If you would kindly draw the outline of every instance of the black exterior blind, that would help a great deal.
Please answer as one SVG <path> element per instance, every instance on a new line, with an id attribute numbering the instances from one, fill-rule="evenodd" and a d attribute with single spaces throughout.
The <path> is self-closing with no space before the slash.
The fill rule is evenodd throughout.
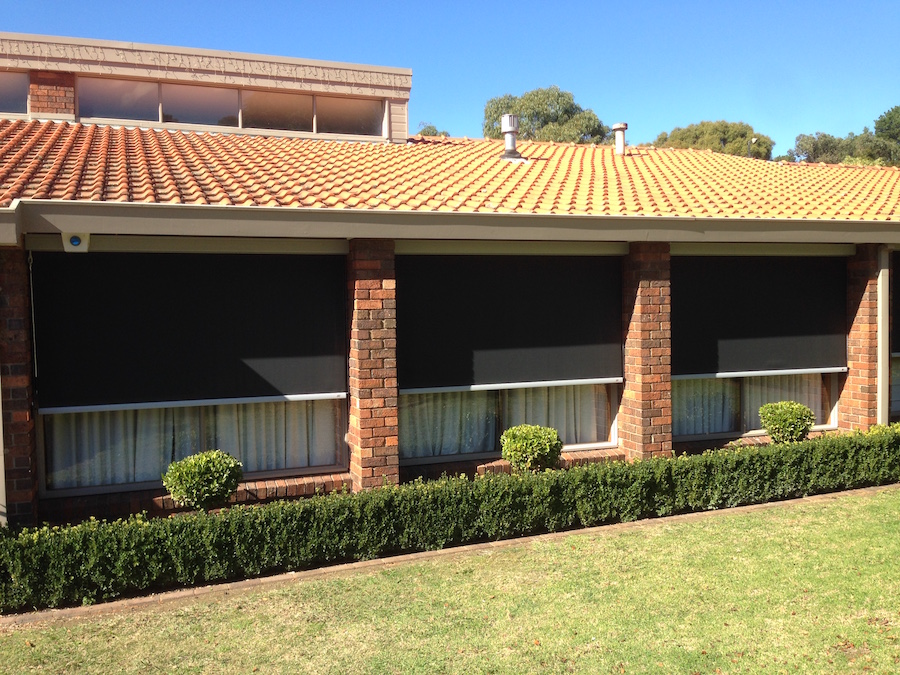
<path id="1" fill-rule="evenodd" d="M 891 267 L 891 291 L 890 295 L 892 304 L 891 311 L 891 328 L 890 332 L 891 338 L 890 342 L 891 346 L 890 348 L 892 353 L 897 353 L 900 349 L 900 340 L 896 336 L 900 330 L 900 253 L 896 252 L 892 252 Z"/>
<path id="2" fill-rule="evenodd" d="M 673 257 L 671 265 L 672 329 L 673 375 L 845 367 L 847 326 L 846 259 L 837 257 Z"/>
<path id="3" fill-rule="evenodd" d="M 35 251 L 33 255 L 33 282 L 39 405 L 43 408 L 339 392 L 346 391 L 346 264 L 343 256 L 101 253 L 76 254 Z"/>
<path id="4" fill-rule="evenodd" d="M 397 256 L 398 348 L 398 375 L 400 388 L 446 387 L 504 383 L 597 378 L 622 376 L 622 333 L 621 264 L 619 258 L 570 256 L 558 257 L 521 256 L 410 256 Z"/>

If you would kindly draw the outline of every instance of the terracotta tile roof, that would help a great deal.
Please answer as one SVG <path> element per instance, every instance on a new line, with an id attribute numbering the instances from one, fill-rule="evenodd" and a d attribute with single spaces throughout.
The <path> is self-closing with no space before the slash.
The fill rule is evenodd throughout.
<path id="1" fill-rule="evenodd" d="M 405 145 L 144 129 L 18 120 L 0 122 L 0 207 L 8 207 L 15 198 L 416 211 L 598 215 L 824 219 L 900 221 L 900 173 L 899 169 L 773 163 L 703 151 L 629 147 L 625 156 L 616 156 L 611 146 L 589 147 L 524 141 L 518 145 L 527 162 L 501 160 L 502 141 L 415 138 Z"/>

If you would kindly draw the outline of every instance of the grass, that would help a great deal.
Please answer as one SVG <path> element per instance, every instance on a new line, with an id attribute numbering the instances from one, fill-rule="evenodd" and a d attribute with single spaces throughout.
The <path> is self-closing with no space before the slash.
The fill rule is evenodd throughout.
<path id="1" fill-rule="evenodd" d="M 3 672 L 104 673 L 570 673 L 884 673 L 900 671 L 900 490 L 891 488 L 812 502 L 794 502 L 779 508 L 717 514 L 709 518 L 650 521 L 637 526 L 543 538 L 519 545 L 402 563 L 382 569 L 287 583 L 262 590 L 205 596 L 178 605 L 166 604 L 78 620 L 54 621 L 6 629 L 0 634 L 0 668 Z"/>

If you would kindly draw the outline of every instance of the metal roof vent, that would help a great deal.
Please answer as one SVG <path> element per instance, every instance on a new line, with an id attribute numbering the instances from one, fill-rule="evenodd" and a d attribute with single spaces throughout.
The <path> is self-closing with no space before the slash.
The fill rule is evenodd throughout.
<path id="1" fill-rule="evenodd" d="M 627 123 L 620 122 L 620 123 L 613 124 L 612 129 L 615 135 L 615 151 L 617 155 L 624 155 L 625 151 L 625 131 L 628 127 Z"/>
<path id="2" fill-rule="evenodd" d="M 505 141 L 505 147 L 504 151 L 500 156 L 507 159 L 517 159 L 521 158 L 521 154 L 516 150 L 516 139 L 519 129 L 519 120 L 517 115 L 513 114 L 504 114 L 501 118 L 501 131 L 504 135 Z"/>

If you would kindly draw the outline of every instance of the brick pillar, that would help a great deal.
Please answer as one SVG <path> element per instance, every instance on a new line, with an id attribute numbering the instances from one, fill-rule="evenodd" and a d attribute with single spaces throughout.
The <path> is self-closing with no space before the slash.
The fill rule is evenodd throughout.
<path id="1" fill-rule="evenodd" d="M 30 299 L 27 254 L 22 249 L 0 248 L 0 396 L 2 400 L 2 420 L 7 516 L 11 524 L 26 524 L 36 520 L 37 494 L 37 470 L 34 420 L 32 413 L 33 398 Z"/>
<path id="2" fill-rule="evenodd" d="M 878 246 L 874 244 L 857 245 L 857 254 L 847 260 L 847 296 L 848 321 L 847 360 L 848 372 L 843 381 L 838 403 L 838 427 L 845 430 L 866 429 L 877 422 L 877 362 L 878 350 L 877 329 L 878 319 L 877 284 L 879 269 Z"/>
<path id="3" fill-rule="evenodd" d="M 354 491 L 399 482 L 397 365 L 396 356 L 396 287 L 394 257 L 394 242 L 390 240 L 351 240 L 350 245 L 348 278 L 352 305 L 350 326 L 349 375 L 350 413 L 348 440 L 350 451 L 350 469 Z"/>
<path id="4" fill-rule="evenodd" d="M 29 111 L 32 116 L 57 115 L 75 116 L 75 76 L 71 73 L 66 73 L 42 71 L 31 71 L 30 76 L 29 99 Z"/>
<path id="5" fill-rule="evenodd" d="M 644 459 L 656 456 L 667 456 L 672 454 L 670 254 L 668 243 L 635 243 L 630 244 L 629 254 L 623 263 L 623 285 L 624 311 L 623 324 L 625 328 L 624 389 L 617 420 L 619 444 L 628 459 Z"/>

